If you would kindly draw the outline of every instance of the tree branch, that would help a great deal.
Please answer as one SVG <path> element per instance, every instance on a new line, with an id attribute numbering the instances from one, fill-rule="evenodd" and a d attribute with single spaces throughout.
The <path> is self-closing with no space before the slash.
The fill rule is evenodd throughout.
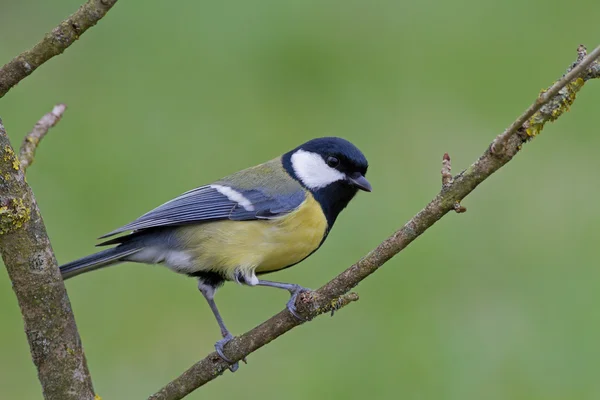
<path id="1" fill-rule="evenodd" d="M 482 182 L 512 159 L 521 149 L 522 145 L 540 132 L 546 122 L 554 120 L 567 110 L 575 99 L 575 95 L 587 80 L 600 77 L 600 65 L 595 60 L 600 54 L 600 47 L 596 48 L 589 57 L 585 58 L 585 48 L 580 46 L 577 61 L 571 66 L 570 71 L 546 91 L 542 93 L 536 102 L 503 133 L 499 135 L 479 159 L 468 168 L 453 178 L 449 179 L 450 166 L 449 157 L 445 157 L 442 171 L 443 183 L 442 189 L 431 202 L 400 229 L 355 264 L 316 291 L 302 294 L 297 302 L 298 312 L 309 319 L 357 299 L 356 295 L 348 292 L 402 250 L 450 211 L 465 212 L 460 202 Z M 225 346 L 225 355 L 235 363 L 300 324 L 288 311 L 284 310 L 250 331 L 234 339 Z M 222 374 L 230 366 L 214 352 L 190 368 L 155 394 L 150 396 L 149 400 L 178 400 Z"/>
<path id="2" fill-rule="evenodd" d="M 33 163 L 36 150 L 40 142 L 51 128 L 55 126 L 60 120 L 66 109 L 66 104 L 59 104 L 54 107 L 52 111 L 44 115 L 35 125 L 31 132 L 27 134 L 22 143 L 19 154 L 19 161 L 24 172 Z"/>
<path id="3" fill-rule="evenodd" d="M 0 70 L 0 98 L 4 96 L 8 91 L 44 63 L 53 57 L 60 54 L 73 43 L 88 29 L 96 24 L 110 10 L 117 0 L 89 0 L 73 14 L 60 23 L 57 27 L 45 35 L 43 39 L 31 49 L 22 53 L 6 64 Z"/>
<path id="4" fill-rule="evenodd" d="M 64 284 L 39 210 L 32 192 L 25 180 L 25 172 L 11 146 L 3 124 L 0 119 L 0 252 L 13 286 L 22 314 L 33 360 L 37 368 L 45 400 L 94 400 L 94 393 L 81 342 Z M 33 154 L 33 150 L 24 153 L 30 164 Z"/>
<path id="5" fill-rule="evenodd" d="M 501 146 L 505 144 L 507 140 L 519 130 L 524 128 L 529 136 L 535 136 L 541 129 L 546 120 L 541 120 L 542 125 L 539 129 L 531 127 L 537 124 L 530 119 L 547 103 L 562 90 L 571 91 L 572 97 L 563 97 L 559 96 L 557 100 L 566 102 L 567 108 L 561 111 L 561 113 L 567 110 L 575 98 L 575 94 L 586 80 L 579 80 L 580 75 L 584 74 L 588 66 L 595 62 L 600 55 L 600 47 L 597 47 L 588 57 L 585 46 L 580 45 L 577 50 L 578 54 L 578 59 L 569 69 L 567 74 L 563 75 L 563 77 L 552 85 L 549 89 L 542 91 L 534 103 L 514 122 L 500 135 L 492 142 L 492 151 L 499 151 Z M 598 66 L 596 62 L 595 69 L 590 69 L 590 73 L 598 72 Z M 561 104 L 555 104 L 555 108 L 560 110 Z M 554 121 L 560 114 L 558 114 L 549 120 Z M 566 87 L 568 83 L 572 87 Z"/>
<path id="6" fill-rule="evenodd" d="M 95 398 L 91 380 L 81 342 L 64 284 L 40 213 L 33 194 L 25 179 L 25 169 L 32 163 L 37 145 L 50 128 L 57 123 L 65 109 L 65 105 L 57 105 L 51 113 L 44 116 L 26 137 L 20 150 L 21 165 L 11 145 L 1 120 L 0 125 L 0 252 L 13 286 L 22 314 L 33 360 L 37 368 L 45 400 L 90 400 Z M 60 54 L 78 39 L 81 34 L 94 25 L 110 10 L 117 0 L 89 0 L 72 15 L 63 21 L 31 49 L 20 54 L 0 69 L 0 99 L 14 86 L 51 58 Z"/>

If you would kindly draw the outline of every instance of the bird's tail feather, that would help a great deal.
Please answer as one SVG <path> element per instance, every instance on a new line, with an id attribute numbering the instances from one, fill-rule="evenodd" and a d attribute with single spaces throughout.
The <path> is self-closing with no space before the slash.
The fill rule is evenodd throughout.
<path id="1" fill-rule="evenodd" d="M 62 276 L 65 280 L 83 273 L 91 271 L 118 263 L 124 261 L 124 258 L 138 252 L 143 249 L 138 247 L 122 246 L 118 246 L 113 248 L 107 249 L 60 266 L 60 271 Z"/>

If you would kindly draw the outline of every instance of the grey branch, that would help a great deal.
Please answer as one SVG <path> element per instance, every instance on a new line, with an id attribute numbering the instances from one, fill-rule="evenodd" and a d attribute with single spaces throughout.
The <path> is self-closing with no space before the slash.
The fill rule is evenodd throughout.
<path id="1" fill-rule="evenodd" d="M 0 119 L 0 253 L 5 265 L 21 310 L 33 360 L 37 368 L 45 400 L 90 400 L 94 398 L 94 392 L 83 349 L 70 304 L 44 224 L 33 194 L 25 179 L 25 173 L 10 143 L 4 127 Z"/>
<path id="2" fill-rule="evenodd" d="M 589 75 L 597 73 L 599 67 L 596 60 L 600 55 L 600 46 L 595 49 L 591 54 L 587 55 L 585 46 L 581 45 L 577 48 L 578 56 L 577 60 L 569 69 L 565 75 L 548 89 L 542 92 L 531 106 L 514 122 L 500 135 L 494 140 L 491 146 L 493 151 L 500 151 L 505 142 L 520 129 L 527 129 L 526 122 L 547 103 L 570 83 L 575 86 L 572 91 L 574 93 L 579 90 L 577 79 L 582 75 L 588 75 L 586 79 L 582 78 L 581 83 L 590 78 Z M 531 137 L 539 132 L 528 133 Z M 561 96 L 561 100 L 570 101 Z M 594 68 L 589 68 L 592 64 Z"/>
<path id="3" fill-rule="evenodd" d="M 24 172 L 33 163 L 36 150 L 40 142 L 48 132 L 50 128 L 54 127 L 60 120 L 66 109 L 66 104 L 59 104 L 54 107 L 52 111 L 44 115 L 35 125 L 31 132 L 25 136 L 20 149 L 19 156 L 21 167 Z"/>
<path id="4" fill-rule="evenodd" d="M 53 57 L 62 53 L 71 45 L 88 29 L 96 24 L 110 10 L 117 0 L 89 0 L 73 14 L 60 23 L 59 25 L 50 32 L 46 34 L 42 40 L 29 50 L 25 51 L 3 66 L 0 70 L 0 99 L 13 87 L 36 70 L 40 66 Z"/>
<path id="5" fill-rule="evenodd" d="M 580 55 L 568 74 L 550 88 L 514 123 L 503 133 L 495 139 L 493 143 L 502 143 L 502 146 L 491 146 L 468 168 L 449 181 L 446 177 L 442 189 L 431 202 L 400 229 L 360 260 L 315 292 L 302 294 L 297 303 L 300 314 L 310 319 L 331 309 L 339 304 L 346 304 L 357 296 L 348 292 L 402 250 L 450 211 L 465 212 L 460 202 L 482 182 L 512 159 L 521 149 L 523 144 L 540 131 L 546 122 L 554 120 L 570 107 L 575 98 L 575 94 L 587 80 L 600 77 L 600 65 L 594 61 L 600 54 L 600 46 L 587 58 L 581 57 L 581 52 L 586 50 L 577 49 Z M 234 339 L 225 346 L 225 355 L 234 362 L 239 361 L 301 323 L 284 310 L 248 332 Z M 190 368 L 155 394 L 150 396 L 149 400 L 178 400 L 219 376 L 228 369 L 228 364 L 214 352 Z M 529 134 L 516 135 L 520 130 Z"/>

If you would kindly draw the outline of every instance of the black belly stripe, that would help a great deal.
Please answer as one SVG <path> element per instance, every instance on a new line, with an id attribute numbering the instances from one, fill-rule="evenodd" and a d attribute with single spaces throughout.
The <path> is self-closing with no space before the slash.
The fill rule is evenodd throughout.
<path id="1" fill-rule="evenodd" d="M 202 281 L 205 284 L 216 288 L 221 286 L 227 280 L 225 276 L 218 272 L 212 271 L 195 271 L 197 272 L 187 273 L 187 275 L 191 277 L 195 277 Z"/>

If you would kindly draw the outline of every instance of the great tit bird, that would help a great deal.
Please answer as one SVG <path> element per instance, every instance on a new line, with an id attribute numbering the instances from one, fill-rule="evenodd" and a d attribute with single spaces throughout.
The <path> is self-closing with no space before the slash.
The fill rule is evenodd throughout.
<path id="1" fill-rule="evenodd" d="M 311 140 L 275 159 L 233 174 L 208 185 L 191 190 L 143 215 L 134 221 L 102 236 L 101 239 L 131 231 L 131 233 L 113 238 L 97 246 L 117 245 L 108 249 L 71 262 L 60 267 L 62 278 L 67 279 L 80 274 L 123 262 L 133 262 L 149 264 L 163 264 L 172 270 L 198 279 L 198 289 L 206 299 L 219 325 L 223 338 L 214 346 L 221 357 L 229 362 L 223 353 L 223 346 L 233 337 L 226 327 L 214 301 L 215 290 L 228 280 L 251 286 L 268 286 L 287 290 L 292 294 L 286 307 L 297 318 L 295 303 L 297 296 L 308 289 L 295 284 L 282 283 L 259 279 L 260 275 L 293 266 L 308 257 L 320 247 L 328 235 L 337 217 L 359 190 L 370 192 L 372 187 L 365 177 L 369 165 L 362 152 L 349 141 L 334 136 Z"/>

